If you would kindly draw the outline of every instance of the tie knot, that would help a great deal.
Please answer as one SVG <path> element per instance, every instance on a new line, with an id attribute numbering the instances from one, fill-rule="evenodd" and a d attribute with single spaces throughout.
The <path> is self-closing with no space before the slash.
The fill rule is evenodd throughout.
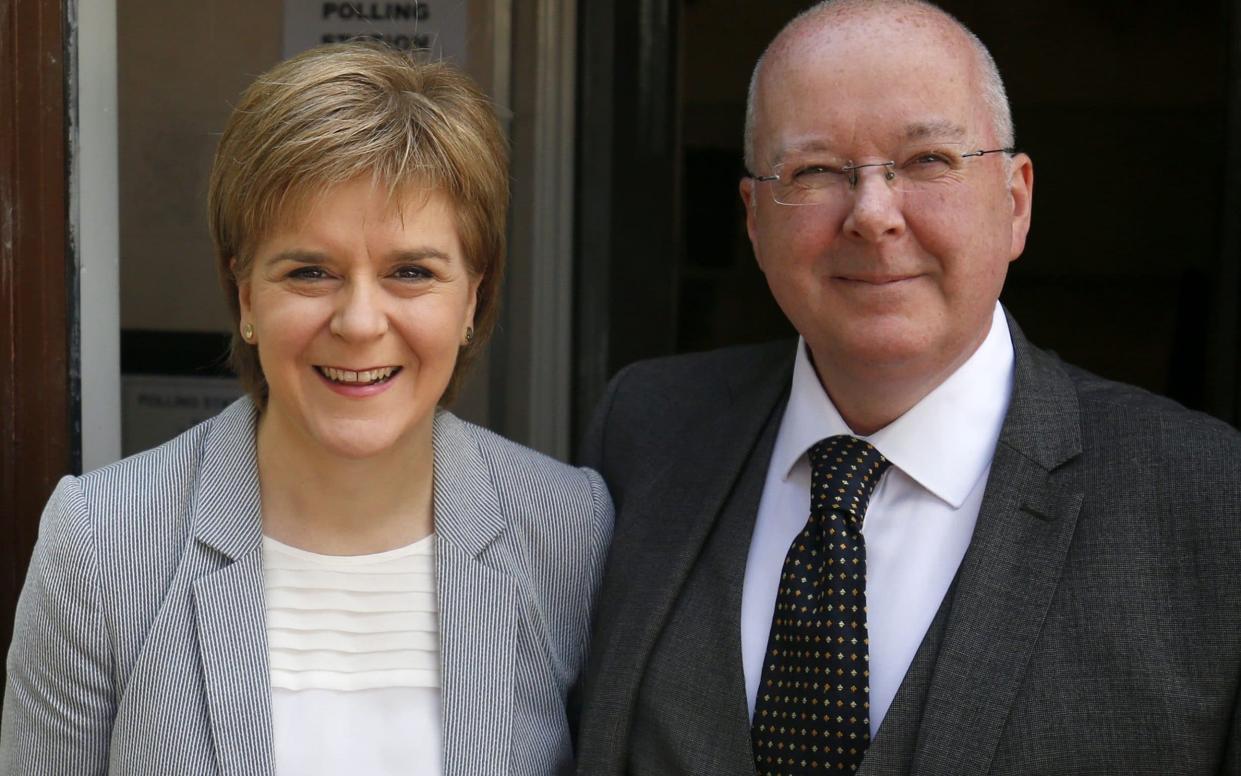
<path id="1" fill-rule="evenodd" d="M 854 528 L 860 528 L 871 495 L 878 480 L 890 462 L 870 443 L 852 436 L 838 435 L 821 440 L 810 449 L 809 456 L 812 468 L 811 508 L 813 514 L 829 520 L 835 515 L 843 515 Z"/>

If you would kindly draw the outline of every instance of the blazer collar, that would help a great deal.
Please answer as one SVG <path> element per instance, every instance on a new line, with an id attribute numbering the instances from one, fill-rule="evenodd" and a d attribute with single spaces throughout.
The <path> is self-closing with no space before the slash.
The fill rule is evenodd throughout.
<path id="1" fill-rule="evenodd" d="M 437 585 L 441 622 L 441 666 L 445 720 L 472 717 L 472 725 L 444 724 L 445 773 L 500 773 L 509 761 L 514 673 L 511 646 L 517 630 L 520 594 L 506 553 L 493 546 L 507 526 L 491 470 L 469 425 L 444 410 L 434 418 L 434 505 L 437 536 Z M 217 416 L 203 441 L 201 470 L 192 532 L 201 544 L 219 553 L 215 567 L 193 583 L 199 644 L 212 733 L 220 772 L 228 774 L 268 774 L 273 769 L 271 703 L 263 591 L 261 506 L 255 438 L 256 409 L 249 398 L 241 398 Z M 478 747 L 477 740 L 492 742 Z"/>
<path id="2" fill-rule="evenodd" d="M 437 536 L 444 541 L 474 557 L 478 557 L 506 528 L 507 520 L 498 500 L 497 489 L 492 473 L 469 426 L 448 411 L 441 410 L 435 414 L 433 429 L 434 465 L 434 505 Z"/>
<path id="3" fill-rule="evenodd" d="M 242 397 L 225 409 L 214 421 L 203 442 L 201 479 L 195 510 L 194 536 L 207 545 L 236 561 L 261 547 L 262 529 L 256 441 L 257 412 L 249 397 Z M 466 424 L 447 411 L 439 410 L 434 417 L 433 429 L 436 530 L 440 537 L 475 557 L 502 533 L 507 522 L 498 502 L 491 472 Z"/>
<path id="4" fill-rule="evenodd" d="M 203 441 L 202 462 L 195 512 L 193 531 L 199 541 L 234 561 L 257 551 L 262 543 L 261 503 L 256 448 L 256 408 L 247 396 L 230 405 L 214 419 Z"/>
<path id="5" fill-rule="evenodd" d="M 445 775 L 505 772 L 510 769 L 516 672 L 512 645 L 519 636 L 519 618 L 522 607 L 520 587 L 511 569 L 516 562 L 506 544 L 496 542 L 508 526 L 492 471 L 484 457 L 477 431 L 448 412 L 440 410 L 434 420 L 434 504 L 437 541 L 437 595 L 440 608 L 443 748 Z"/>
<path id="6" fill-rule="evenodd" d="M 271 703 L 263 590 L 261 504 L 255 444 L 255 409 L 249 398 L 241 398 L 214 419 L 203 441 L 199 485 L 194 507 L 193 532 L 199 543 L 219 554 L 198 554 L 186 560 L 201 567 L 202 573 L 192 582 L 199 651 L 211 733 L 221 774 L 266 774 L 274 772 Z"/>

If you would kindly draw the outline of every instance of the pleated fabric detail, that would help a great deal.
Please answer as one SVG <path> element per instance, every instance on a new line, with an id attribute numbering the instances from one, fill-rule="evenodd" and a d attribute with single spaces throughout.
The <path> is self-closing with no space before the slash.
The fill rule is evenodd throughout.
<path id="1" fill-rule="evenodd" d="M 294 548 L 267 537 L 263 539 L 265 599 L 272 688 L 294 691 L 313 690 L 355 691 L 382 688 L 415 687 L 436 688 L 440 686 L 437 606 L 435 596 L 434 535 L 413 544 L 386 552 L 357 556 L 328 556 Z"/>

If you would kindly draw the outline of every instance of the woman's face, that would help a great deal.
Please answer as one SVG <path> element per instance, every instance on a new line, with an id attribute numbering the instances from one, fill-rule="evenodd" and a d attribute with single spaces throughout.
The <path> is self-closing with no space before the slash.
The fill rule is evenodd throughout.
<path id="1" fill-rule="evenodd" d="M 329 188 L 311 203 L 302 217 L 278 226 L 258 244 L 248 276 L 239 280 L 242 323 L 252 323 L 259 358 L 270 390 L 263 424 L 295 448 L 303 446 L 350 458 L 365 458 L 429 443 L 434 410 L 450 380 L 467 327 L 472 325 L 479 279 L 469 272 L 458 236 L 453 205 L 439 192 L 390 202 L 386 188 L 365 177 Z"/>

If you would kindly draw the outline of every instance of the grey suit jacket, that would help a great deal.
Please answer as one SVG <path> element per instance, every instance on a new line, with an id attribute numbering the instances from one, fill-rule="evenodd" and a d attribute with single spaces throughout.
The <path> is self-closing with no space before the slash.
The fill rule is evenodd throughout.
<path id="1" fill-rule="evenodd" d="M 1139 390 L 1090 376 L 1029 345 L 1013 323 L 1015 386 L 972 540 L 957 574 L 871 747 L 860 773 L 965 776 L 988 774 L 1241 774 L 1241 435 L 1224 424 Z M 579 774 L 609 775 L 754 774 L 740 647 L 740 599 L 753 520 L 791 377 L 793 344 L 783 343 L 654 361 L 627 368 L 613 381 L 585 447 L 584 461 L 601 471 L 617 505 L 616 532 L 600 596 L 592 653 L 585 676 L 579 747 Z"/>
<path id="2" fill-rule="evenodd" d="M 17 614 L 0 737 L 0 772 L 14 776 L 47 775 L 253 776 L 273 773 L 271 702 L 264 613 L 260 511 L 252 405 L 244 398 L 213 419 L 160 447 L 79 478 L 65 477 L 49 502 Z M 444 772 L 448 776 L 547 775 L 571 768 L 572 749 L 564 702 L 586 655 L 590 611 L 612 525 L 612 504 L 596 473 L 569 468 L 442 412 L 435 417 L 434 445 L 437 593 L 440 610 Z"/>

